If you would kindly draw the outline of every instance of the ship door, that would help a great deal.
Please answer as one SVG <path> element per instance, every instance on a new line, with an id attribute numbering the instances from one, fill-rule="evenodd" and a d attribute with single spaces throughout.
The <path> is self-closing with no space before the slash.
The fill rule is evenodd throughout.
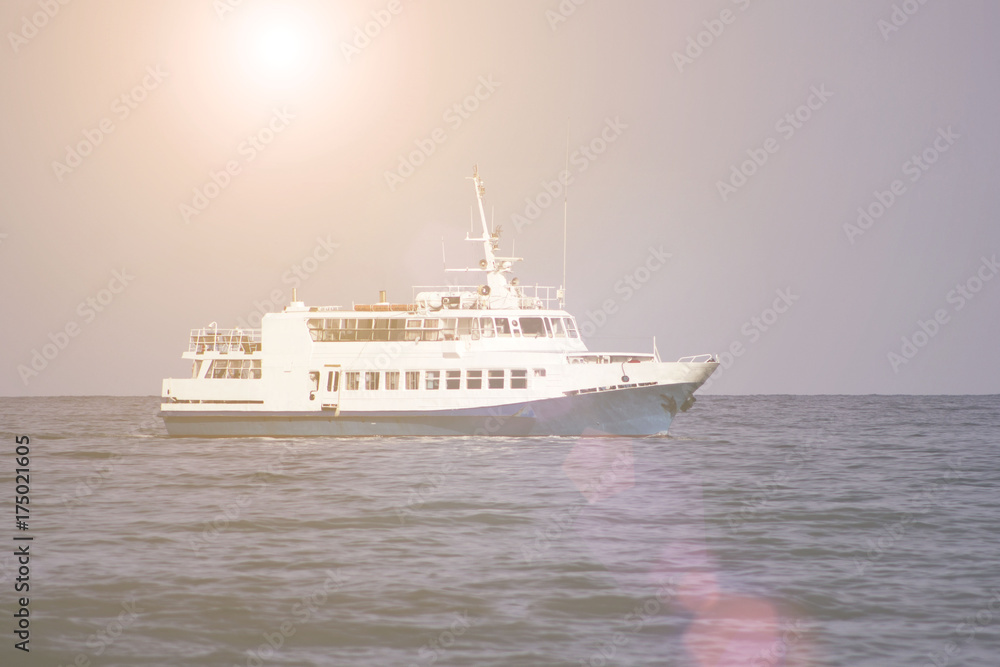
<path id="1" fill-rule="evenodd" d="M 339 413 L 341 382 L 341 370 L 340 366 L 325 366 L 320 378 L 320 388 L 319 392 L 321 399 L 321 407 L 325 410 L 335 410 Z"/>

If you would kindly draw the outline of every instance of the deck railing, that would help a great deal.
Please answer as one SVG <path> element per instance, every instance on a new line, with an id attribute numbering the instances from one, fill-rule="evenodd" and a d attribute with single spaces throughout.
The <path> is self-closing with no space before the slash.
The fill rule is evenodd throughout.
<path id="1" fill-rule="evenodd" d="M 217 329 L 209 327 L 191 330 L 189 345 L 189 351 L 198 354 L 209 352 L 250 354 L 261 351 L 261 330 L 257 329 L 244 330 L 239 328 L 233 329 Z"/>
<path id="2" fill-rule="evenodd" d="M 702 354 L 704 355 L 689 356 L 680 358 L 677 363 L 706 363 L 715 361 L 715 355 L 711 354 Z"/>
<path id="3" fill-rule="evenodd" d="M 531 285 L 511 285 L 519 299 L 519 307 L 523 309 L 534 309 L 557 310 L 561 309 L 558 288 L 549 286 Z M 480 285 L 445 285 L 441 286 L 413 286 L 413 299 L 415 303 L 418 294 L 423 292 L 438 293 L 448 296 L 458 296 L 462 295 L 481 296 Z"/>

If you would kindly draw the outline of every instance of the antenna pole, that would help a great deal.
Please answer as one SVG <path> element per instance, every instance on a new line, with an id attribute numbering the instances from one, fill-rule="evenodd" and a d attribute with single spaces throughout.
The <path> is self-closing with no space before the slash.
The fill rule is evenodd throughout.
<path id="1" fill-rule="evenodd" d="M 565 307 L 565 300 L 567 264 L 568 203 L 569 171 L 570 130 L 567 126 L 566 159 L 566 167 L 563 174 L 564 178 L 564 223 L 563 254 L 563 269 L 562 286 L 563 295 L 561 307 Z"/>

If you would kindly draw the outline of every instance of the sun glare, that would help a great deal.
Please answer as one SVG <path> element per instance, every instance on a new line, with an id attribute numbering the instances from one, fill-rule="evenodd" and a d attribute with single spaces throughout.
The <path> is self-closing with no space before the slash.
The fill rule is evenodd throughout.
<path id="1" fill-rule="evenodd" d="M 246 6 L 234 27 L 237 33 L 239 57 L 249 77 L 258 84 L 271 88 L 282 88 L 295 87 L 307 81 L 316 64 L 316 54 L 319 45 L 313 24 L 300 10 L 286 4 L 266 4 L 254 7 Z"/>
<path id="2" fill-rule="evenodd" d="M 302 70 L 307 65 L 306 50 L 302 41 L 303 37 L 294 25 L 290 23 L 271 25 L 261 29 L 261 33 L 256 37 L 254 47 L 254 54 L 257 66 L 267 75 L 276 76 L 293 74 Z"/>

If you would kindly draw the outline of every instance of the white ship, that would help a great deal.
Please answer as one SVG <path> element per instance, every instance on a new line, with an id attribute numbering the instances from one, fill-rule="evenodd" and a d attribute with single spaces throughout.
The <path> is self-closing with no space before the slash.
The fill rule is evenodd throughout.
<path id="1" fill-rule="evenodd" d="M 382 291 L 379 303 L 354 305 L 350 311 L 334 307 L 309 307 L 294 297 L 283 312 L 266 314 L 258 330 L 204 328 L 193 330 L 183 358 L 193 361 L 191 378 L 163 380 L 161 415 L 171 436 L 548 436 L 612 435 L 641 436 L 666 433 L 677 411 L 686 411 L 694 402 L 694 393 L 719 365 L 711 354 L 661 362 L 654 341 L 652 353 L 588 352 L 574 317 L 564 310 L 564 289 L 522 286 L 509 275 L 519 258 L 498 256 L 499 236 L 486 225 L 483 184 L 476 169 L 473 176 L 483 236 L 466 239 L 482 243 L 484 257 L 475 271 L 484 277 L 478 285 L 417 288 L 410 304 L 387 303 Z"/>

